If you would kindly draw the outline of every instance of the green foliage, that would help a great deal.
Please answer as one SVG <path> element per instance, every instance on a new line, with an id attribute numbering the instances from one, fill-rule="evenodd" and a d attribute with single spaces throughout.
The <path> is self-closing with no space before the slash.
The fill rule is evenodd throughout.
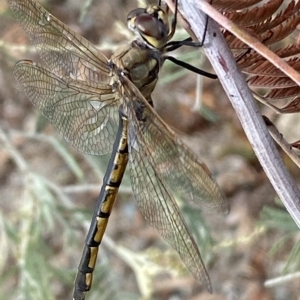
<path id="1" fill-rule="evenodd" d="M 294 244 L 288 256 L 283 272 L 286 273 L 293 272 L 300 269 L 300 262 L 299 258 L 300 254 L 300 248 L 299 229 L 282 204 L 278 200 L 278 206 L 272 207 L 265 206 L 261 214 L 261 219 L 260 223 L 265 226 L 270 230 L 274 230 L 278 231 L 283 232 L 284 236 L 276 242 L 274 244 L 270 252 L 271 255 L 275 255 L 279 252 L 289 243 Z"/>

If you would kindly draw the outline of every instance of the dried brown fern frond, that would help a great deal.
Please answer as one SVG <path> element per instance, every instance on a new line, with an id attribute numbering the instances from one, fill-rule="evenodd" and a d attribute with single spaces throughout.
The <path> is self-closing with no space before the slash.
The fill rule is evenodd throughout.
<path id="1" fill-rule="evenodd" d="M 256 7 L 252 9 L 247 9 L 245 12 L 241 11 L 232 13 L 227 16 L 231 19 L 238 25 L 245 29 L 250 34 L 254 36 L 265 45 L 271 45 L 289 36 L 296 28 L 300 20 L 300 2 L 291 1 L 289 5 L 283 10 L 274 15 L 274 11 L 270 17 L 269 7 L 268 3 L 261 7 Z M 224 35 L 231 49 L 244 49 L 248 47 L 232 34 L 228 32 L 224 32 Z M 276 6 L 278 10 L 281 5 L 282 0 L 272 0 L 278 2 Z M 259 19 L 258 23 L 254 22 Z"/>
<path id="2" fill-rule="evenodd" d="M 300 52 L 300 46 L 296 40 L 288 46 L 284 43 L 280 44 L 281 41 L 291 36 L 295 31 L 300 21 L 300 1 L 291 0 L 289 2 L 281 0 L 259 1 L 249 1 L 214 0 L 212 4 L 216 8 L 226 16 L 246 31 L 272 50 L 298 72 L 300 71 L 300 59 L 298 56 Z M 283 113 L 294 113 L 300 111 L 300 102 L 299 97 L 300 87 L 291 79 L 265 58 L 250 48 L 231 33 L 224 30 L 224 36 L 227 42 L 234 53 L 238 64 L 242 71 L 248 75 L 247 82 L 252 89 L 260 88 L 264 93 L 259 96 L 263 99 L 265 104 L 270 103 L 273 108 L 278 112 Z M 277 102 L 281 99 L 281 103 Z"/>
<path id="3" fill-rule="evenodd" d="M 283 60 L 296 72 L 300 73 L 300 49 L 299 38 L 297 39 L 297 31 L 299 27 L 300 19 L 300 1 L 291 0 L 289 1 L 278 0 L 262 1 L 255 1 L 254 5 L 252 1 L 237 1 L 234 12 L 232 9 L 232 1 L 221 0 L 212 3 L 223 15 L 235 23 L 243 30 L 255 38 L 267 47 Z M 300 86 L 295 81 L 294 77 L 283 71 L 274 64 L 274 60 L 268 60 L 268 56 L 263 56 L 249 47 L 246 40 L 242 41 L 229 31 L 224 30 L 223 33 L 226 40 L 236 59 L 236 61 L 240 68 L 247 76 L 247 82 L 249 86 L 253 91 L 254 97 L 262 103 L 273 109 L 278 113 L 300 113 Z M 268 127 L 269 131 L 274 139 L 299 167 L 300 165 L 300 159 L 298 155 L 294 153 L 293 148 L 299 149 L 299 141 L 291 144 L 284 140 L 283 135 L 279 138 L 274 138 L 275 134 L 270 131 L 270 127 Z M 272 130 L 275 131 L 275 127 L 272 123 Z"/>
<path id="4" fill-rule="evenodd" d="M 223 12 L 228 12 L 240 10 L 247 8 L 260 2 L 262 1 L 260 0 L 238 0 L 240 1 L 232 0 L 214 0 L 213 3 L 212 3 L 215 8 Z"/>
<path id="5" fill-rule="evenodd" d="M 229 13 L 225 13 L 226 17 L 242 26 L 251 26 L 265 21 L 271 18 L 276 11 L 278 10 L 281 5 L 283 1 L 284 0 L 270 0 L 269 2 L 262 6 L 255 6 L 251 8 L 247 8 L 240 12 L 234 11 Z M 240 7 L 239 10 L 241 9 Z"/>

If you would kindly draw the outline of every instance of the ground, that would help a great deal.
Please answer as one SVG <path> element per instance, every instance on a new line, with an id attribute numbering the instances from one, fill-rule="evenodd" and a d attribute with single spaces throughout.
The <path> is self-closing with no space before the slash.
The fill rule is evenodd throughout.
<path id="1" fill-rule="evenodd" d="M 182 211 L 201 252 L 210 276 L 214 293 L 210 295 L 189 273 L 175 253 L 145 221 L 139 211 L 131 191 L 129 175 L 125 178 L 111 216 L 104 241 L 100 247 L 99 262 L 95 272 L 94 284 L 87 299 L 178 299 L 182 300 L 261 299 L 298 299 L 300 292 L 299 277 L 272 285 L 271 279 L 299 271 L 299 250 L 294 248 L 294 258 L 289 259 L 293 247 L 299 244 L 299 232 L 282 206 L 258 162 L 230 104 L 218 81 L 205 78 L 200 79 L 203 85 L 201 110 L 195 109 L 197 76 L 187 71 L 181 75 L 178 68 L 169 64 L 165 66 L 153 96 L 155 107 L 162 118 L 170 125 L 209 168 L 219 184 L 230 206 L 230 214 L 224 215 L 212 212 L 203 214 L 185 203 L 181 204 Z M 72 286 L 95 201 L 100 189 L 108 158 L 84 156 L 67 144 L 49 123 L 43 119 L 22 92 L 16 88 L 16 83 L 12 73 L 15 62 L 21 59 L 38 59 L 25 34 L 11 14 L 5 1 L 0 0 L 0 32 L 1 36 L 0 75 L 0 231 L 1 235 L 0 252 L 0 299 L 71 299 Z M 41 2 L 50 12 L 93 43 L 102 47 L 108 57 L 115 47 L 127 39 L 115 23 L 125 27 L 126 13 L 137 6 L 136 1 L 94 1 L 80 24 L 80 11 L 86 1 L 48 1 Z M 281 123 L 286 133 L 296 132 L 295 137 L 299 139 L 299 131 L 295 130 L 296 121 L 288 116 L 274 118 L 274 114 L 264 107 L 259 107 L 262 113 Z M 286 165 L 298 184 L 300 180 L 299 169 L 282 153 Z M 194 51 L 187 59 L 194 65 L 201 55 Z M 201 68 L 213 72 L 205 60 Z"/>

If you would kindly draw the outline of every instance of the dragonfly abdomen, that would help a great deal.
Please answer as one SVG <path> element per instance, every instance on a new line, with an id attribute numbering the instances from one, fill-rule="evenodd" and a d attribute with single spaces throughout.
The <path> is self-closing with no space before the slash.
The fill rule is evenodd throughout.
<path id="1" fill-rule="evenodd" d="M 85 299 L 85 294 L 91 289 L 92 281 L 92 276 L 96 263 L 99 245 L 100 245 L 107 226 L 109 217 L 119 189 L 128 161 L 127 118 L 121 115 L 119 122 L 119 127 L 111 158 L 110 159 L 109 166 L 105 175 L 99 197 L 98 196 L 98 201 L 100 201 L 99 209 L 94 212 L 93 218 L 86 240 L 82 257 L 78 269 L 77 275 L 75 281 L 74 300 L 81 300 Z"/>

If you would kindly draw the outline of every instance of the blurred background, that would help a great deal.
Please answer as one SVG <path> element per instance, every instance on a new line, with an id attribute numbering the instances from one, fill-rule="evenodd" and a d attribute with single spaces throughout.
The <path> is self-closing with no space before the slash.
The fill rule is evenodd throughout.
<path id="1" fill-rule="evenodd" d="M 210 295 L 192 276 L 185 267 L 174 250 L 149 226 L 140 213 L 131 191 L 129 176 L 125 176 L 106 231 L 104 240 L 100 247 L 92 290 L 88 294 L 87 299 L 160 299 L 164 300 L 237 299 L 299 299 L 300 291 L 300 232 L 285 210 L 260 166 L 233 110 L 218 81 L 201 77 L 170 63 L 165 63 L 158 84 L 153 96 L 155 108 L 160 116 L 168 123 L 209 168 L 219 184 L 230 205 L 229 215 L 204 214 L 185 203 L 180 204 L 183 215 L 199 247 L 211 279 L 214 294 Z M 96 199 L 100 190 L 109 157 L 94 157 L 83 155 L 66 143 L 17 88 L 12 72 L 14 64 L 21 59 L 39 60 L 36 51 L 30 44 L 27 36 L 13 16 L 4 0 L 0 0 L 0 236 L 0 300 L 20 299 L 33 300 L 71 299 L 73 283 Z M 126 26 L 127 13 L 140 5 L 134 0 L 129 1 L 113 0 L 109 1 L 45 0 L 39 2 L 52 14 L 100 48 L 108 58 L 117 47 L 132 37 Z M 266 115 L 278 125 L 280 130 L 289 141 L 300 139 L 299 116 L 277 116 L 266 107 L 260 106 L 261 113 Z M 173 54 L 178 58 L 207 71 L 214 72 L 199 50 L 184 49 Z M 298 184 L 300 180 L 300 170 L 281 152 L 286 165 Z M 183 39 L 188 36 L 179 28 L 175 40 Z"/>

